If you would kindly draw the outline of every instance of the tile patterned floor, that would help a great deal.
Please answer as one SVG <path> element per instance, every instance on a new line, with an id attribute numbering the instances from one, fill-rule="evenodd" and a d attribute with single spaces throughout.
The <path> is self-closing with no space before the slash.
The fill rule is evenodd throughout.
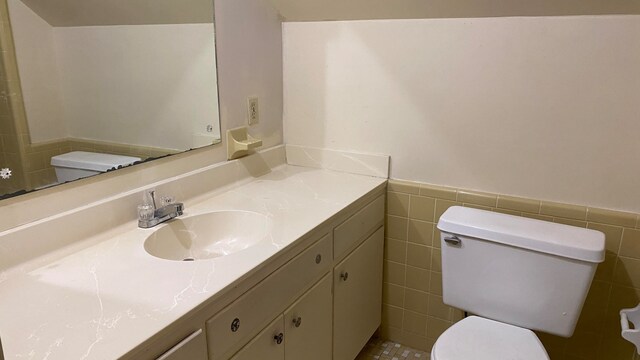
<path id="1" fill-rule="evenodd" d="M 372 338 L 355 360 L 429 360 L 430 358 L 429 354 L 423 351 L 416 350 L 391 341 L 377 338 Z"/>

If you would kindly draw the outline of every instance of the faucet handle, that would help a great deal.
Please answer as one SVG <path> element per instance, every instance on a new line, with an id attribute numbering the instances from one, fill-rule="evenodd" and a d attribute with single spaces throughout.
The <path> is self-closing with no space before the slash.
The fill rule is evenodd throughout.
<path id="1" fill-rule="evenodd" d="M 141 204 L 143 205 L 138 205 L 137 209 L 138 211 L 138 220 L 149 220 L 153 219 L 155 212 L 155 211 L 154 207 L 150 204 Z"/>
<path id="2" fill-rule="evenodd" d="M 160 202 L 162 207 L 163 206 L 169 205 L 175 203 L 175 197 L 173 196 L 162 196 Z"/>
<path id="3" fill-rule="evenodd" d="M 154 210 L 158 208 L 157 207 L 155 197 L 155 190 L 148 190 L 146 194 L 147 194 L 147 197 L 145 198 L 145 202 L 149 202 L 147 201 L 150 200 Z"/>

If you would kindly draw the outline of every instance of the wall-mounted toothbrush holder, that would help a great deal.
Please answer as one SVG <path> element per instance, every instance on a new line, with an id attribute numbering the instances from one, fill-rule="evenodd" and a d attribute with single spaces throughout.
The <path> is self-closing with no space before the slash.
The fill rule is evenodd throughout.
<path id="1" fill-rule="evenodd" d="M 640 354 L 640 304 L 634 308 L 626 309 L 622 309 L 620 312 L 620 318 L 622 331 L 621 333 L 623 338 L 628 341 L 634 344 L 636 347 L 638 354 Z M 630 328 L 629 323 L 633 323 L 633 328 Z"/>
<path id="2" fill-rule="evenodd" d="M 236 128 L 227 130 L 226 135 L 228 160 L 231 160 L 248 155 L 250 150 L 262 146 L 262 140 L 254 138 L 248 134 L 247 127 Z"/>

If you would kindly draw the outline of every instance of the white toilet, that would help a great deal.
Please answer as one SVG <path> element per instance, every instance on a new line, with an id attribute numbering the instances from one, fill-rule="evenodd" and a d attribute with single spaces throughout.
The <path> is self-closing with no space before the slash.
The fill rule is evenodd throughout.
<path id="1" fill-rule="evenodd" d="M 105 172 L 109 170 L 123 166 L 130 165 L 142 159 L 136 157 L 115 155 L 100 153 L 77 151 L 67 153 L 55 156 L 51 158 L 51 164 L 55 170 L 58 183 L 62 183 L 94 175 Z"/>
<path id="2" fill-rule="evenodd" d="M 444 303 L 477 315 L 467 317 L 447 329 L 437 340 L 431 351 L 431 360 L 534 360 L 549 359 L 545 349 L 532 330 L 568 337 L 572 335 L 598 263 L 604 260 L 604 235 L 598 231 L 475 209 L 455 206 L 448 209 L 439 219 L 438 228 L 441 232 L 443 292 Z"/>

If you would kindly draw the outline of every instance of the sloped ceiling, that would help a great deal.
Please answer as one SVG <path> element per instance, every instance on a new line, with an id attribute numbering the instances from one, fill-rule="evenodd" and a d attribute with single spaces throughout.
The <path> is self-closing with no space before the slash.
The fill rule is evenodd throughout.
<path id="1" fill-rule="evenodd" d="M 213 0 L 21 0 L 27 6 L 52 26 L 81 26 L 104 25 L 128 25 L 161 24 L 204 23 L 211 23 L 213 19 Z"/>
<path id="2" fill-rule="evenodd" d="M 274 5 L 280 12 L 286 21 L 358 20 L 373 19 L 405 19 L 428 18 L 462 18 L 516 16 L 552 16 L 575 15 L 630 14 L 640 14 L 640 0 L 271 0 Z"/>

